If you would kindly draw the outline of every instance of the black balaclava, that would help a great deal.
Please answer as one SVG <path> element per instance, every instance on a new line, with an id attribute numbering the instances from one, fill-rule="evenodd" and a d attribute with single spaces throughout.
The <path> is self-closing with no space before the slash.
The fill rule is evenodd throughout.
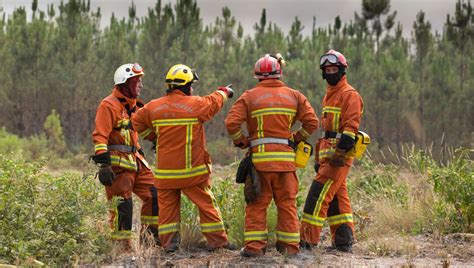
<path id="1" fill-rule="evenodd" d="M 179 90 L 183 92 L 185 94 L 189 96 L 191 95 L 191 90 L 192 82 L 188 82 L 187 84 L 181 86 L 177 86 L 171 89 L 169 89 L 165 92 L 169 93 L 175 90 Z"/>
<path id="2" fill-rule="evenodd" d="M 345 68 L 342 66 L 338 66 L 338 72 L 332 74 L 328 74 L 324 71 L 324 67 L 322 72 L 323 80 L 324 78 L 327 82 L 329 84 L 333 86 L 337 85 L 338 83 L 345 74 Z"/>

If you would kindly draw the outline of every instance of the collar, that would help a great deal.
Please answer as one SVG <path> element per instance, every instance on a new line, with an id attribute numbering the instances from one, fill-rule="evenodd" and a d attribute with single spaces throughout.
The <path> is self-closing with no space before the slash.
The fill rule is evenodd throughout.
<path id="1" fill-rule="evenodd" d="M 327 84 L 326 93 L 327 95 L 331 95 L 335 93 L 336 92 L 340 91 L 340 89 L 345 88 L 348 84 L 347 79 L 345 74 L 335 86 L 334 86 Z"/>
<path id="2" fill-rule="evenodd" d="M 176 89 L 168 93 L 165 94 L 168 96 L 174 95 L 189 96 L 187 95 L 183 92 L 183 91 Z"/>
<path id="3" fill-rule="evenodd" d="M 128 110 L 132 110 L 136 105 L 136 99 L 129 98 L 122 94 L 118 88 L 119 87 L 114 87 L 113 92 L 112 90 L 112 95 L 118 99 L 124 107 Z M 127 107 L 128 104 L 128 109 Z"/>
<path id="4" fill-rule="evenodd" d="M 276 79 L 266 79 L 261 81 L 256 85 L 259 87 L 279 87 L 286 86 L 286 85 L 283 81 Z"/>

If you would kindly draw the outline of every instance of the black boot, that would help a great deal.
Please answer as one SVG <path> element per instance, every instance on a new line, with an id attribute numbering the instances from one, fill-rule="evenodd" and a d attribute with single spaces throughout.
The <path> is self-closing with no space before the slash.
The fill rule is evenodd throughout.
<path id="1" fill-rule="evenodd" d="M 352 245 L 354 240 L 353 237 L 353 233 L 351 228 L 346 224 L 341 224 L 337 229 L 335 233 L 335 237 L 334 239 L 333 246 L 338 250 L 343 252 L 352 253 Z"/>

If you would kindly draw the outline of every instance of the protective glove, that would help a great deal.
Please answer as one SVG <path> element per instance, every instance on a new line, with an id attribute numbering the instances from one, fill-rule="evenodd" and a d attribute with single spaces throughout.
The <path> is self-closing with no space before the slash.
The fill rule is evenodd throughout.
<path id="1" fill-rule="evenodd" d="M 234 90 L 232 88 L 232 84 L 230 84 L 224 87 L 219 87 L 218 90 L 223 91 L 226 95 L 228 98 L 232 98 L 234 94 Z"/>
<path id="2" fill-rule="evenodd" d="M 116 177 L 110 165 L 102 165 L 99 170 L 98 173 L 99 181 L 105 186 L 111 186 Z"/>
<path id="3" fill-rule="evenodd" d="M 242 149 L 248 148 L 250 145 L 250 143 L 248 139 L 246 138 L 244 139 L 242 139 L 237 142 L 239 143 L 235 143 L 234 141 L 234 146 L 239 148 Z"/>
<path id="4" fill-rule="evenodd" d="M 330 165 L 334 167 L 340 167 L 344 166 L 345 158 L 345 154 L 346 154 L 344 150 L 336 148 L 336 150 L 334 154 L 332 156 L 329 161 Z"/>

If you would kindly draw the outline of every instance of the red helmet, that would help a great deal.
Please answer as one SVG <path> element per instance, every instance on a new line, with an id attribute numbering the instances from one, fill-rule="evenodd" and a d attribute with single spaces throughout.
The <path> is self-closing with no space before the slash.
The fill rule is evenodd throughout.
<path id="1" fill-rule="evenodd" d="M 271 79 L 280 78 L 282 75 L 282 71 L 280 63 L 280 60 L 276 57 L 269 54 L 264 54 L 266 55 L 262 57 L 256 62 L 254 70 L 254 77 L 258 79 Z M 281 60 L 283 60 L 282 57 Z"/>
<path id="2" fill-rule="evenodd" d="M 320 67 L 321 69 L 326 66 L 333 65 L 342 66 L 346 68 L 348 67 L 348 64 L 346 59 L 345 56 L 341 53 L 337 51 L 333 50 L 329 50 L 326 54 L 322 55 L 320 59 Z"/>

